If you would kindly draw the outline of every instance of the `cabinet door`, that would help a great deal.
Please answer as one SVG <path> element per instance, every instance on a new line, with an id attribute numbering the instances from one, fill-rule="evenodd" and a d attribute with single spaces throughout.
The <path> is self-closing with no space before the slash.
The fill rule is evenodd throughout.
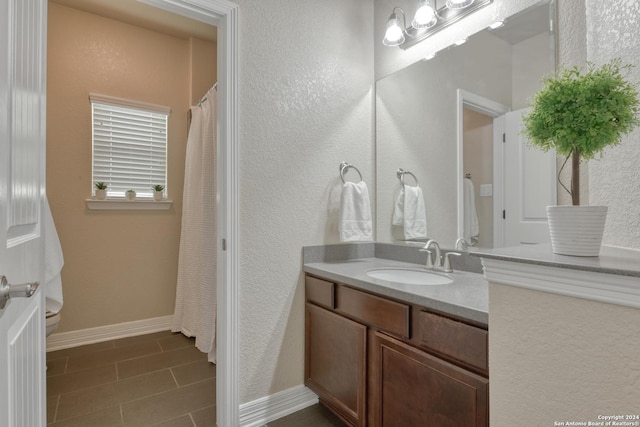
<path id="1" fill-rule="evenodd" d="M 377 406 L 374 425 L 385 427 L 429 426 L 448 427 L 483 427 L 488 425 L 488 380 L 380 333 L 376 333 L 375 347 L 377 351 L 375 359 L 378 366 L 377 382 L 372 394 L 372 405 Z"/>
<path id="2" fill-rule="evenodd" d="M 367 327 L 312 304 L 306 303 L 306 337 L 305 384 L 320 396 L 321 401 L 348 424 L 355 426 L 365 426 L 366 374 L 366 341 Z"/>

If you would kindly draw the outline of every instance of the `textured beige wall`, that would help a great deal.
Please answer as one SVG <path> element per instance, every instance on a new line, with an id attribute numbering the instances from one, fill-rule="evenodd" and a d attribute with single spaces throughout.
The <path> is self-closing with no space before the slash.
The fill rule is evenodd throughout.
<path id="1" fill-rule="evenodd" d="M 190 88 L 189 41 L 165 35 L 51 3 L 49 9 L 47 135 L 47 179 L 48 195 L 65 257 L 63 273 L 64 304 L 59 332 L 70 331 L 173 314 L 180 226 L 185 147 Z M 170 211 L 88 211 L 84 200 L 91 196 L 91 114 L 88 96 L 90 92 L 170 106 L 169 137 L 168 195 L 175 203 Z"/>
<path id="2" fill-rule="evenodd" d="M 554 422 L 581 421 L 586 423 L 598 421 L 598 415 L 633 414 L 640 415 L 640 390 L 637 385 L 640 380 L 640 334 L 636 331 L 640 321 L 640 310 L 626 307 L 495 284 L 489 284 L 490 322 L 489 331 L 491 427 L 521 426 L 555 426 Z"/>
<path id="3" fill-rule="evenodd" d="M 301 246 L 338 242 L 338 236 L 329 203 L 332 192 L 340 189 L 339 168 L 340 161 L 348 161 L 357 166 L 374 195 L 372 136 L 373 47 L 371 41 L 373 14 L 373 3 L 368 0 L 238 0 L 240 7 L 239 105 L 240 215 L 239 269 L 240 401 L 245 403 L 303 383 L 304 351 L 304 289 L 301 268 Z"/>
<path id="4" fill-rule="evenodd" d="M 609 206 L 606 226 L 603 239 L 605 244 L 640 249 L 640 182 L 638 171 L 640 160 L 640 128 L 636 128 L 632 133 L 624 137 L 620 145 L 606 148 L 601 159 L 589 162 L 589 203 L 593 205 L 604 205 Z M 614 58 L 621 58 L 624 62 L 635 66 L 627 74 L 630 81 L 640 85 L 640 38 L 638 34 L 638 27 L 640 20 L 640 2 L 618 0 L 607 2 L 587 0 L 587 39 L 588 59 L 597 64 L 602 64 Z"/>
<path id="5" fill-rule="evenodd" d="M 196 38 L 190 38 L 190 78 L 191 82 L 190 89 L 190 104 L 195 106 L 217 80 L 217 50 L 217 44 Z M 216 30 L 213 26 L 211 30 Z"/>

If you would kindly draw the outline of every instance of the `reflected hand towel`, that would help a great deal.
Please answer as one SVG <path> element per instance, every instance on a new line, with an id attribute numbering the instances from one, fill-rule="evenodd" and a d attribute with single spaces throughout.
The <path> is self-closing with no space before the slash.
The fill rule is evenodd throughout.
<path id="1" fill-rule="evenodd" d="M 369 195 L 367 185 L 362 181 L 358 183 L 346 182 L 343 186 L 341 197 L 339 228 L 340 242 L 367 241 L 373 241 L 373 234 L 372 219 Z"/>
<path id="2" fill-rule="evenodd" d="M 464 211 L 463 222 L 464 220 L 463 237 L 466 242 L 473 246 L 477 245 L 479 238 L 479 226 L 478 217 L 475 204 L 475 192 L 473 183 L 470 178 L 465 178 L 463 184 L 463 195 L 464 199 L 463 201 Z"/>
<path id="3" fill-rule="evenodd" d="M 420 187 L 416 186 L 405 186 L 404 191 L 403 214 L 403 218 L 404 238 L 407 240 L 427 237 L 427 226 L 426 211 L 424 201 L 423 193 Z"/>

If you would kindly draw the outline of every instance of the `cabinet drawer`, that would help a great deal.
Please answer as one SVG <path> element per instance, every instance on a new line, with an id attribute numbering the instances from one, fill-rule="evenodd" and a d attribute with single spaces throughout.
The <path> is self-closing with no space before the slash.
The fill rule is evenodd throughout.
<path id="1" fill-rule="evenodd" d="M 410 312 L 410 306 L 356 290 L 347 287 L 341 286 L 338 291 L 336 301 L 336 307 L 340 312 L 352 317 L 365 323 L 369 324 L 403 338 L 410 338 L 409 324 Z"/>
<path id="2" fill-rule="evenodd" d="M 335 284 L 331 282 L 323 280 L 310 276 L 306 276 L 305 285 L 306 300 L 327 308 L 334 309 L 335 307 Z"/>
<path id="3" fill-rule="evenodd" d="M 450 356 L 458 360 L 488 373 L 488 331 L 434 314 L 422 311 L 419 315 L 419 343 L 421 347 L 432 349 L 444 355 Z"/>

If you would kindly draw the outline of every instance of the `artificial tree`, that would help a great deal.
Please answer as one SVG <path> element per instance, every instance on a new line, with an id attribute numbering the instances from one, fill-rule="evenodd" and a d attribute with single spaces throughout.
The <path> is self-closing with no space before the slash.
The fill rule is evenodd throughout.
<path id="1" fill-rule="evenodd" d="M 619 144 L 623 135 L 629 133 L 639 122 L 637 117 L 639 106 L 638 93 L 635 85 L 626 80 L 623 74 L 633 66 L 621 64 L 620 59 L 615 59 L 598 68 L 592 63 L 588 63 L 585 73 L 578 67 L 564 69 L 555 76 L 543 78 L 543 88 L 534 95 L 531 112 L 524 117 L 525 126 L 523 132 L 529 139 L 530 143 L 544 150 L 555 149 L 557 155 L 566 157 L 563 168 L 571 157 L 572 170 L 570 188 L 559 182 L 571 195 L 573 205 L 579 205 L 579 172 L 581 159 L 590 160 L 603 151 L 605 147 Z"/>

